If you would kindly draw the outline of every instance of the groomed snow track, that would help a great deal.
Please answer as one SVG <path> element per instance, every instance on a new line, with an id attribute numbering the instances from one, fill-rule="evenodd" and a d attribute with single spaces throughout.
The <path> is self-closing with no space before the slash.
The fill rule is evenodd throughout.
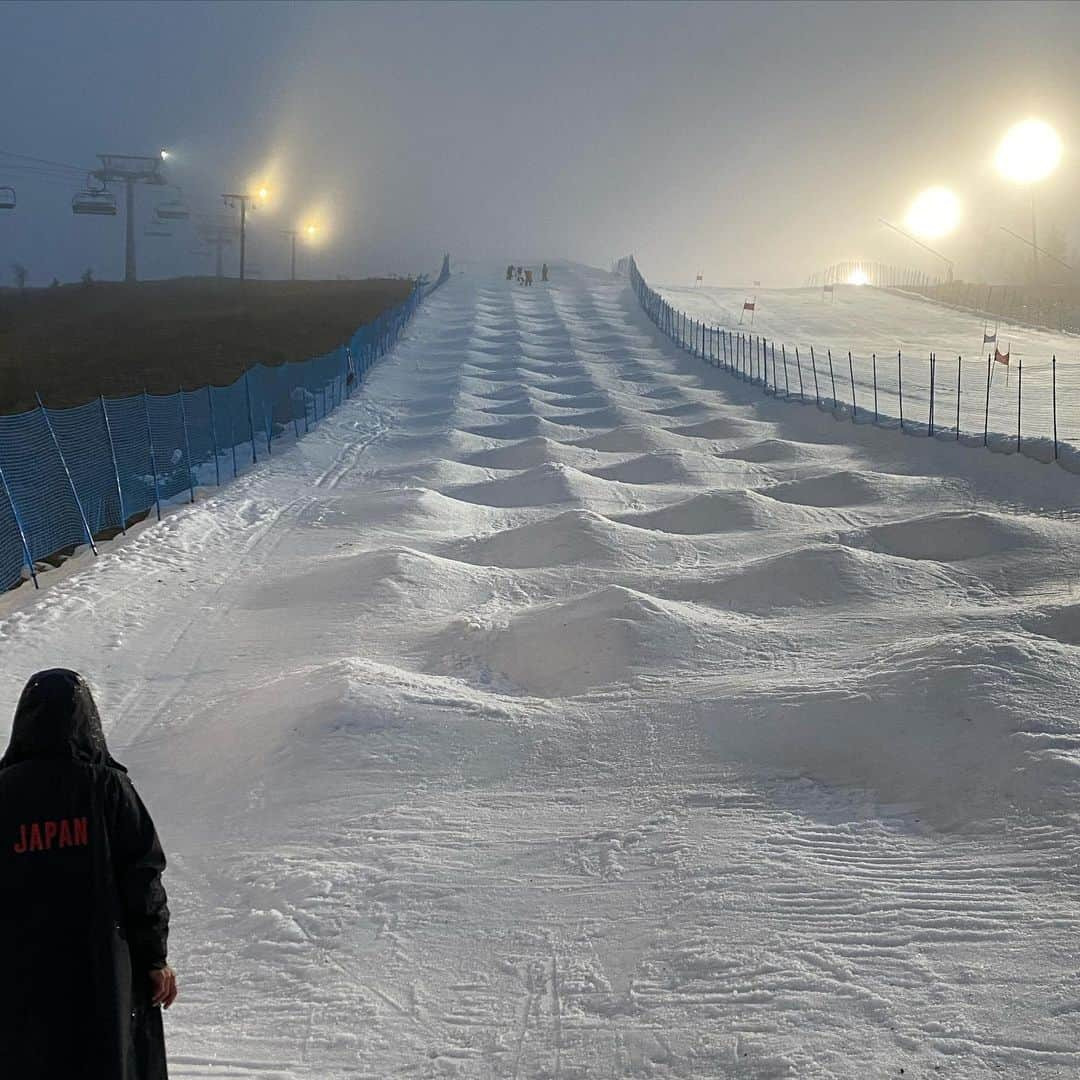
<path id="1" fill-rule="evenodd" d="M 550 288 L 458 275 L 433 296 L 360 396 L 274 461 L 86 563 L 74 559 L 39 597 L 22 589 L 0 601 L 0 713 L 7 717 L 32 670 L 63 663 L 94 680 L 112 745 L 154 810 L 166 848 L 183 1000 L 167 1016 L 174 1078 L 605 1077 L 1075 1076 L 1080 1069 L 1077 793 L 1080 615 L 1073 584 L 1080 546 L 1071 501 L 1075 478 L 1024 459 L 972 454 L 784 406 L 674 350 L 646 320 L 624 280 L 578 267 L 556 265 Z"/>

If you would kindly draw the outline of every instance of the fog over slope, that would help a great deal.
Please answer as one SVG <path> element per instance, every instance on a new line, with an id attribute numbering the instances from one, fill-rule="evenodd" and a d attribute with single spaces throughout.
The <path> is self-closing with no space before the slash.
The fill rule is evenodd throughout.
<path id="1" fill-rule="evenodd" d="M 715 284 L 795 284 L 836 257 L 918 262 L 924 256 L 877 225 L 877 216 L 899 218 L 914 191 L 930 183 L 952 183 L 978 210 L 956 254 L 962 258 L 1001 223 L 1023 231 L 1029 218 L 1026 197 L 994 178 L 989 161 L 1002 127 L 1033 111 L 1047 116 L 1070 146 L 1078 143 L 1073 44 L 1080 33 L 1080 8 L 1073 4 L 575 4 L 161 4 L 7 4 L 3 5 L 5 131 L 0 148 L 89 167 L 99 151 L 153 153 L 164 144 L 175 151 L 171 174 L 208 209 L 254 174 L 272 180 L 272 207 L 253 217 L 253 263 L 267 277 L 287 273 L 286 245 L 278 230 L 309 212 L 327 221 L 327 243 L 306 257 L 305 274 L 416 272 L 450 249 L 460 258 L 529 259 L 570 255 L 597 266 L 634 247 L 659 281 L 689 281 L 699 269 Z M 2 249 L 29 266 L 39 285 L 55 274 L 71 280 L 90 262 L 105 277 L 119 274 L 122 241 L 117 222 L 73 220 L 67 204 L 72 188 L 27 176 L 19 179 L 21 212 L 0 224 Z M 210 268 L 192 241 L 152 246 L 142 240 L 144 272 L 155 276 Z M 1039 188 L 1044 218 L 1067 228 L 1077 193 L 1076 170 L 1064 169 Z"/>

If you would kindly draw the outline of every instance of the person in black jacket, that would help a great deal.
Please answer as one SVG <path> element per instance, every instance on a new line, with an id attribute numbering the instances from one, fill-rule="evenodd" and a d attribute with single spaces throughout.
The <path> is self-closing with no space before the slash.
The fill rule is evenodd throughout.
<path id="1" fill-rule="evenodd" d="M 166 862 L 152 820 L 123 769 L 108 753 L 98 713 L 86 682 L 75 672 L 55 668 L 32 676 L 18 702 L 8 749 L 0 764 L 0 1073 L 16 1080 L 165 1080 L 167 1072 L 161 1011 L 177 997 L 175 976 L 167 964 L 168 908 L 161 877 Z"/>

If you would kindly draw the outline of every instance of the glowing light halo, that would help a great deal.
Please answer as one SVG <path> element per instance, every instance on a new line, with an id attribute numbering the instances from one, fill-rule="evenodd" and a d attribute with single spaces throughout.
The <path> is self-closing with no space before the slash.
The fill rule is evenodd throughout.
<path id="1" fill-rule="evenodd" d="M 916 236 L 931 239 L 935 239 L 945 236 L 954 231 L 959 222 L 961 214 L 959 198 L 950 190 L 942 186 L 933 186 L 920 193 L 909 207 L 905 220 L 905 227 Z"/>
<path id="2" fill-rule="evenodd" d="M 1035 118 L 1029 118 L 1014 125 L 1006 133 L 999 144 L 995 157 L 995 166 L 1001 175 L 1014 182 L 1024 184 L 1036 182 L 1046 178 L 1057 168 L 1063 153 L 1063 145 L 1056 131 L 1045 121 Z"/>
<path id="3" fill-rule="evenodd" d="M 848 276 L 847 284 L 858 286 L 862 286 L 869 283 L 869 276 L 863 268 L 859 267 L 855 267 Z"/>

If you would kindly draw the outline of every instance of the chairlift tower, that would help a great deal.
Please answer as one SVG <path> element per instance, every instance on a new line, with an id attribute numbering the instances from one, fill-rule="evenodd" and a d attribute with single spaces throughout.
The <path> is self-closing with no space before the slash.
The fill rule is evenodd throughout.
<path id="1" fill-rule="evenodd" d="M 220 279 L 224 276 L 223 265 L 223 251 L 235 241 L 239 234 L 238 228 L 231 223 L 211 220 L 203 222 L 198 226 L 198 233 L 200 240 L 212 250 L 216 257 L 216 269 L 215 276 Z"/>
<path id="2" fill-rule="evenodd" d="M 245 278 L 246 225 L 246 217 L 249 204 L 252 210 L 257 208 L 253 195 L 237 193 L 223 193 L 223 199 L 226 206 L 233 207 L 239 204 L 240 212 L 240 224 L 239 228 L 240 246 L 240 263 L 239 278 L 242 282 Z"/>
<path id="3" fill-rule="evenodd" d="M 161 174 L 162 159 L 160 155 L 150 156 L 118 154 L 97 154 L 102 166 L 90 174 L 105 185 L 115 182 L 123 182 L 125 186 L 126 204 L 125 243 L 125 282 L 136 282 L 135 215 L 135 184 L 142 183 L 158 186 L 166 184 L 166 180 Z"/>

